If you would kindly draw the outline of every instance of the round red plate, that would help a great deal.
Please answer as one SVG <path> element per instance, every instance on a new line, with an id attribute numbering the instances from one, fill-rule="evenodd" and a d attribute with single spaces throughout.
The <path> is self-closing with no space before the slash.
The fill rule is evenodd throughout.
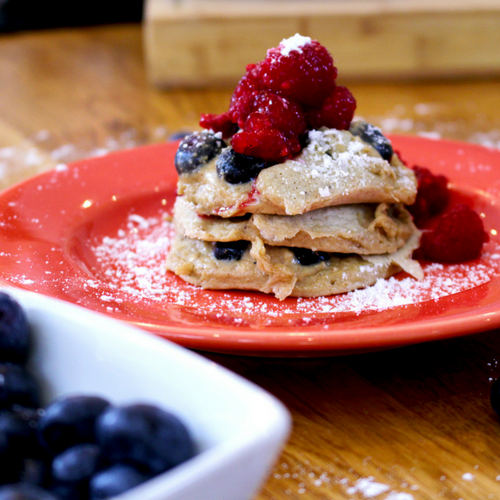
<path id="1" fill-rule="evenodd" d="M 437 141 L 416 137 L 393 136 L 393 145 L 409 165 L 417 164 L 446 175 L 452 183 L 455 198 L 464 199 L 481 214 L 490 238 L 479 261 L 455 266 L 429 266 L 425 273 L 433 278 L 419 284 L 410 278 L 402 277 L 366 291 L 331 298 L 277 300 L 273 296 L 235 291 L 209 291 L 190 286 L 163 268 L 171 234 L 170 225 L 164 218 L 173 204 L 177 180 L 173 160 L 177 143 L 149 146 L 82 161 L 31 178 L 0 194 L 0 281 L 5 284 L 62 299 L 128 322 L 190 348 L 226 353 L 267 356 L 323 356 L 367 351 L 468 334 L 498 327 L 500 318 L 500 244 L 496 229 L 500 227 L 500 151 L 452 141 Z"/>

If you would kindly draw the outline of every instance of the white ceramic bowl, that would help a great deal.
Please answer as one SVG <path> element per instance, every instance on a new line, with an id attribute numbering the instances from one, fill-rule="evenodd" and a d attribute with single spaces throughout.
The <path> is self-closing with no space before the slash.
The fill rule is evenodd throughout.
<path id="1" fill-rule="evenodd" d="M 42 383 L 45 403 L 58 396 L 84 393 L 104 396 L 114 403 L 146 402 L 156 404 L 178 415 L 188 426 L 197 444 L 199 453 L 191 460 L 119 496 L 120 500 L 247 500 L 257 493 L 279 455 L 289 433 L 291 422 L 289 413 L 280 402 L 262 389 L 215 363 L 195 353 L 123 323 L 74 305 L 44 296 L 16 289 L 2 288 L 4 292 L 11 294 L 25 309 L 34 334 L 35 344 L 29 366 Z"/>

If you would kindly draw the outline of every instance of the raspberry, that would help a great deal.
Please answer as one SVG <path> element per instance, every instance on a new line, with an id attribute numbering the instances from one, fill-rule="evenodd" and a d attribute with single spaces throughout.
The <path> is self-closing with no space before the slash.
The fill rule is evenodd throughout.
<path id="1" fill-rule="evenodd" d="M 448 179 L 442 175 L 434 175 L 428 169 L 414 165 L 413 170 L 417 178 L 418 186 L 416 201 L 408 208 L 414 219 L 415 224 L 420 227 L 431 217 L 440 213 L 447 207 L 449 200 Z"/>
<path id="2" fill-rule="evenodd" d="M 211 130 L 215 132 L 221 132 L 223 138 L 228 138 L 234 134 L 237 130 L 237 125 L 231 121 L 229 112 L 218 115 L 214 114 L 201 114 L 200 124 L 203 128 Z"/>
<path id="3" fill-rule="evenodd" d="M 270 162 L 281 162 L 294 156 L 302 149 L 301 141 L 308 128 L 318 128 L 322 126 L 340 129 L 348 129 L 356 107 L 356 101 L 347 88 L 335 86 L 337 70 L 327 49 L 314 40 L 297 34 L 287 40 L 283 40 L 277 48 L 270 49 L 262 62 L 248 65 L 246 71 L 233 92 L 228 111 L 219 115 L 206 114 L 201 116 L 200 125 L 204 128 L 211 129 L 216 132 L 221 132 L 224 138 L 232 137 L 231 144 L 235 152 L 248 156 L 252 156 Z"/>
<path id="4" fill-rule="evenodd" d="M 304 113 L 300 105 L 286 98 L 277 95 L 269 91 L 263 91 L 255 96 L 253 108 L 245 124 L 245 130 L 248 130 L 248 122 L 254 113 L 259 113 L 265 116 L 269 121 L 272 127 L 277 129 L 288 135 L 301 136 L 306 130 L 306 123 Z"/>
<path id="5" fill-rule="evenodd" d="M 258 72 L 260 79 L 267 88 L 294 101 L 313 107 L 319 107 L 324 100 L 334 88 L 337 71 L 332 58 L 327 49 L 314 40 L 296 34 L 295 37 L 282 41 L 279 46 L 268 50 L 266 58 L 261 62 Z"/>
<path id="6" fill-rule="evenodd" d="M 310 109 L 307 114 L 308 125 L 312 128 L 317 129 L 323 126 L 340 130 L 344 130 L 348 129 L 353 118 L 356 107 L 356 101 L 351 92 L 346 87 L 340 86 L 336 86 L 330 94 L 324 101 L 319 109 Z"/>
<path id="7" fill-rule="evenodd" d="M 437 225 L 434 229 L 426 231 L 422 234 L 420 250 L 424 258 L 431 261 L 445 263 L 456 263 L 468 261 L 479 257 L 483 244 L 489 240 L 489 236 L 484 230 L 483 222 L 477 213 L 465 204 L 457 204 L 451 211 L 441 217 Z"/>
<path id="8" fill-rule="evenodd" d="M 236 152 L 249 156 L 251 156 L 273 162 L 279 162 L 296 154 L 300 149 L 300 144 L 297 139 L 293 137 L 287 138 L 285 134 L 275 128 L 264 128 L 251 132 L 243 131 L 234 135 L 231 141 L 231 145 Z"/>
<path id="9" fill-rule="evenodd" d="M 241 79 L 234 91 L 230 101 L 229 112 L 232 121 L 237 124 L 240 128 L 243 128 L 245 121 L 253 108 L 255 99 L 259 92 L 265 88 L 258 76 L 259 68 L 259 64 L 249 64 L 246 68 L 247 72 Z"/>
<path id="10" fill-rule="evenodd" d="M 306 122 L 301 106 L 285 98 L 268 91 L 262 91 L 253 95 L 253 104 L 246 109 L 251 111 L 244 122 L 244 130 L 234 136 L 231 142 L 234 149 L 239 153 L 250 156 L 254 156 L 265 160 L 279 162 L 291 157 L 300 151 L 301 147 L 298 139 L 306 130 Z"/>

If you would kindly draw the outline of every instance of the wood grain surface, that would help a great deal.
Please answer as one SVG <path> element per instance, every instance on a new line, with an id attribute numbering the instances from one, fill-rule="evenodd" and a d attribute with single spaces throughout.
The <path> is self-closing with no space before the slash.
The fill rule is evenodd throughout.
<path id="1" fill-rule="evenodd" d="M 496 0 L 310 0 L 306 1 L 260 0 L 231 1 L 227 0 L 145 0 L 145 36 L 148 74 L 152 83 L 161 86 L 204 86 L 238 81 L 242 70 L 248 62 L 261 60 L 267 48 L 275 46 L 283 39 L 297 32 L 322 41 L 323 45 L 333 51 L 344 75 L 361 79 L 385 78 L 388 74 L 393 78 L 415 78 L 431 75 L 441 76 L 491 74 L 500 75 L 500 55 L 498 48 L 500 41 L 500 3 Z"/>
<path id="2" fill-rule="evenodd" d="M 265 359 L 209 354 L 210 358 L 264 387 L 287 405 L 293 415 L 293 429 L 290 440 L 258 496 L 257 500 L 334 500 L 375 498 L 379 500 L 500 500 L 500 423 L 490 407 L 489 392 L 492 380 L 500 375 L 500 332 L 492 331 L 481 334 L 369 354 L 313 359 Z M 12 34 L 0 37 L 0 167 L 2 188 L 38 172 L 79 158 L 164 140 L 177 131 L 197 128 L 199 113 L 225 111 L 231 94 L 231 88 L 159 91 L 148 84 L 144 64 L 141 26 L 127 25 Z M 500 146 L 500 78 L 456 80 L 351 84 L 345 80 L 358 100 L 358 114 L 392 132 L 421 133 Z"/>

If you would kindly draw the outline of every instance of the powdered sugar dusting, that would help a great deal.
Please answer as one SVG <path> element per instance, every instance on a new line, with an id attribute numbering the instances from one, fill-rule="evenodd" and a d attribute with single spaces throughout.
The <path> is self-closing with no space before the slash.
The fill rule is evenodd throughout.
<path id="1" fill-rule="evenodd" d="M 147 298 L 157 297 L 166 293 L 168 286 L 165 280 L 164 259 L 169 250 L 173 235 L 173 227 L 170 221 L 155 217 L 146 218 L 136 214 L 131 214 L 128 219 L 126 227 L 120 229 L 115 237 L 104 237 L 100 245 L 94 249 L 97 260 L 102 266 L 104 279 L 118 289 L 129 294 L 143 296 Z"/>
<path id="2" fill-rule="evenodd" d="M 225 291 L 211 292 L 217 294 L 217 300 L 200 301 L 200 297 L 208 292 L 197 287 L 189 285 L 165 270 L 165 261 L 174 233 L 173 224 L 163 217 L 141 217 L 138 213 L 130 216 L 125 227 L 119 229 L 116 235 L 106 236 L 92 249 L 97 259 L 96 276 L 111 286 L 113 290 L 139 300 L 151 300 L 195 309 L 198 316 L 205 315 L 211 319 L 240 324 L 252 322 L 252 316 L 259 316 L 262 326 L 271 326 L 279 317 L 282 323 L 284 317 L 291 324 L 304 326 L 321 318 L 332 319 L 333 315 L 345 313 L 361 314 L 366 312 L 383 310 L 420 303 L 459 293 L 487 282 L 499 275 L 500 259 L 496 258 L 500 251 L 500 245 L 494 241 L 489 243 L 490 249 L 476 262 L 452 265 L 431 264 L 424 266 L 425 276 L 420 282 L 410 277 L 398 276 L 385 280 L 379 280 L 374 286 L 341 295 L 328 297 L 288 299 L 284 301 L 272 300 L 263 294 Z M 330 328 L 327 320 L 324 328 Z"/>
<path id="3" fill-rule="evenodd" d="M 348 488 L 347 493 L 351 495 L 358 492 L 362 494 L 367 498 L 372 498 L 380 495 L 390 489 L 388 485 L 376 482 L 372 476 L 367 478 L 361 478 L 357 480 L 354 486 L 350 488 Z"/>
<path id="4" fill-rule="evenodd" d="M 279 46 L 281 55 L 288 56 L 290 52 L 294 51 L 302 52 L 302 47 L 310 43 L 313 40 L 309 37 L 303 36 L 297 33 L 293 36 L 282 40 Z"/>

